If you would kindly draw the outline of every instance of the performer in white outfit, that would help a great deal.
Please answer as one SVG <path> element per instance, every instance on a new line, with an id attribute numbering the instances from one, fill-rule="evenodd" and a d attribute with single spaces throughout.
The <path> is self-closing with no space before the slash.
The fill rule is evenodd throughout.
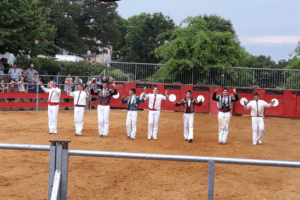
<path id="1" fill-rule="evenodd" d="M 50 87 L 49 89 L 44 87 L 42 82 L 40 80 L 39 84 L 44 91 L 45 93 L 49 93 L 48 102 L 48 118 L 49 134 L 57 134 L 57 119 L 59 108 L 60 97 L 61 93 L 61 89 L 58 88 L 55 81 L 50 81 Z"/>
<path id="2" fill-rule="evenodd" d="M 86 99 L 88 96 L 87 92 L 86 94 L 87 87 L 84 91 L 83 89 L 83 85 L 81 84 L 77 85 L 78 91 L 71 92 L 71 83 L 69 80 L 68 85 L 68 92 L 67 94 L 74 97 L 74 114 L 75 132 L 75 136 L 81 136 L 82 132 L 83 126 L 84 113 L 86 104 Z"/>
<path id="3" fill-rule="evenodd" d="M 127 137 L 130 140 L 135 140 L 136 133 L 137 129 L 137 118 L 138 114 L 137 112 L 139 104 L 140 103 L 144 103 L 144 100 L 140 98 L 140 97 L 136 95 L 136 91 L 134 88 L 130 88 L 132 89 L 129 89 L 129 95 L 125 100 L 125 95 L 122 95 L 122 102 L 123 104 L 127 103 L 127 111 L 128 109 L 126 121 Z"/>
<path id="4" fill-rule="evenodd" d="M 194 119 L 194 109 L 196 105 L 199 106 L 203 105 L 202 104 L 202 101 L 198 102 L 196 99 L 192 98 L 192 92 L 191 90 L 187 90 L 186 93 L 186 98 L 182 99 L 180 102 L 176 103 L 175 101 L 173 102 L 175 106 L 179 106 L 183 105 L 183 109 L 184 113 L 183 115 L 184 127 L 184 140 L 187 141 L 191 142 L 193 141 Z"/>
<path id="5" fill-rule="evenodd" d="M 218 138 L 219 144 L 227 144 L 227 140 L 229 131 L 228 132 L 229 122 L 231 117 L 231 113 L 230 112 L 232 108 L 232 103 L 239 100 L 239 97 L 237 93 L 235 87 L 233 90 L 235 94 L 235 96 L 234 98 L 231 94 L 229 97 L 228 92 L 228 88 L 224 87 L 226 88 L 223 88 L 223 95 L 216 95 L 218 90 L 218 88 L 216 88 L 213 94 L 212 100 L 217 101 L 218 101 L 217 105 L 219 109 L 218 117 L 219 127 L 219 140 Z"/>
<path id="6" fill-rule="evenodd" d="M 96 91 L 94 91 L 94 87 L 95 83 L 93 80 L 91 83 L 90 94 L 99 96 L 98 97 L 98 105 L 97 109 L 98 117 L 98 123 L 99 137 L 104 137 L 105 139 L 108 135 L 109 129 L 109 123 L 110 105 L 110 101 L 112 96 L 118 94 L 115 82 L 112 84 L 114 88 L 114 90 L 110 89 L 108 89 L 109 79 L 105 77 L 104 77 L 102 81 L 102 86 L 103 88 Z"/>
<path id="7" fill-rule="evenodd" d="M 146 94 L 146 91 L 144 90 L 143 98 L 148 99 L 149 99 L 149 103 L 148 105 L 149 109 L 148 122 L 148 140 L 151 140 L 152 136 L 154 140 L 158 140 L 157 139 L 158 126 L 160 117 L 161 101 L 163 100 L 167 100 L 168 98 L 168 93 L 167 89 L 165 92 L 165 96 L 161 94 L 158 94 L 158 88 L 155 84 L 153 90 L 153 94 Z M 154 129 L 153 127 L 154 125 Z"/>
<path id="8" fill-rule="evenodd" d="M 273 106 L 275 102 L 270 102 L 270 104 L 262 100 L 259 100 L 259 95 L 258 93 L 254 93 L 253 96 L 254 100 L 253 100 L 248 103 L 244 101 L 244 108 L 247 109 L 251 108 L 252 125 L 253 135 L 253 142 L 252 140 L 253 145 L 256 145 L 257 143 L 257 139 L 259 144 L 262 144 L 262 137 L 265 129 L 264 126 L 264 108 L 267 107 L 273 107 Z M 258 127 L 259 129 L 259 133 L 257 136 Z"/>

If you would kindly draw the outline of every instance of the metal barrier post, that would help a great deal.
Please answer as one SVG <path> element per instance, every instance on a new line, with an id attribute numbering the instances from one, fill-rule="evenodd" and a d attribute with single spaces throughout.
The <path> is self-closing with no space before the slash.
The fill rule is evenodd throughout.
<path id="1" fill-rule="evenodd" d="M 55 163 L 56 157 L 56 142 L 51 142 L 50 151 L 49 168 L 49 172 L 48 189 L 48 199 L 51 199 L 51 195 L 53 187 L 53 182 L 55 174 L 56 162 Z"/>
<path id="2" fill-rule="evenodd" d="M 56 170 L 57 170 L 61 171 L 62 167 L 62 142 L 60 141 L 57 142 L 56 151 Z M 58 191 L 58 196 L 57 200 L 61 200 L 60 195 L 61 197 L 61 186 Z"/>
<path id="3" fill-rule="evenodd" d="M 65 141 L 63 142 L 62 157 L 62 168 L 61 191 L 61 200 L 67 200 L 67 196 L 68 178 L 68 165 L 69 159 L 68 161 L 69 156 L 68 149 L 68 145 L 69 141 Z"/>
<path id="4" fill-rule="evenodd" d="M 37 79 L 36 84 L 37 84 L 36 97 L 36 111 L 40 110 L 38 109 L 39 107 L 39 75 L 37 75 Z"/>
<path id="5" fill-rule="evenodd" d="M 208 194 L 207 199 L 209 200 L 213 200 L 214 198 L 214 176 L 215 166 L 215 162 L 213 161 L 209 161 L 208 164 L 209 164 L 208 177 Z"/>
<path id="6" fill-rule="evenodd" d="M 49 171 L 49 175 L 48 196 L 48 200 L 52 199 L 53 197 L 52 196 L 54 188 L 54 182 L 55 174 L 58 170 L 60 172 L 60 176 L 59 185 L 57 193 L 57 200 L 67 200 L 67 196 L 68 176 L 68 155 L 69 157 L 68 146 L 69 140 L 50 140 L 51 144 L 50 149 L 50 154 Z"/>

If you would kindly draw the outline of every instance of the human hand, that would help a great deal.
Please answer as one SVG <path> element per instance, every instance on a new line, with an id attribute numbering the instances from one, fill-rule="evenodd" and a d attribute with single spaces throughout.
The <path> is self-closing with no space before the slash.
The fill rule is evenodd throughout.
<path id="1" fill-rule="evenodd" d="M 218 88 L 216 86 L 214 92 L 218 92 Z"/>

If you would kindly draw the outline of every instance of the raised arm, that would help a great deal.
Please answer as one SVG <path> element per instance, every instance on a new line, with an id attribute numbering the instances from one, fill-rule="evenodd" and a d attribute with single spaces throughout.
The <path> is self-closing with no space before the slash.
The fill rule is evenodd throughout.
<path id="1" fill-rule="evenodd" d="M 68 96 L 72 96 L 73 97 L 74 96 L 73 92 L 69 91 L 71 90 L 71 86 L 72 85 L 68 84 L 68 90 L 67 94 Z"/>
<path id="2" fill-rule="evenodd" d="M 238 101 L 239 99 L 238 92 L 237 94 L 235 87 L 233 90 L 235 97 L 233 98 L 232 96 L 232 102 Z"/>
<path id="3" fill-rule="evenodd" d="M 219 101 L 219 97 L 216 95 L 218 90 L 218 88 L 215 88 L 214 92 L 213 93 L 212 100 L 217 101 Z"/>
<path id="4" fill-rule="evenodd" d="M 180 100 L 182 101 L 176 103 L 175 101 L 173 102 L 175 106 L 178 106 L 176 107 L 183 105 L 184 101 L 184 99 Z"/>
<path id="5" fill-rule="evenodd" d="M 136 98 L 136 99 L 138 103 L 144 103 L 144 99 L 139 97 Z"/>
<path id="6" fill-rule="evenodd" d="M 115 82 L 112 83 L 114 84 L 112 84 L 114 88 L 113 93 L 111 93 L 111 95 L 115 95 L 118 94 L 117 89 Z"/>
<path id="7" fill-rule="evenodd" d="M 43 85 L 42 81 L 40 81 L 39 84 L 41 88 L 42 88 L 45 93 L 49 93 L 50 89 L 45 88 Z"/>
<path id="8" fill-rule="evenodd" d="M 128 102 L 127 97 L 125 100 L 125 95 L 123 93 L 122 97 L 122 101 L 121 99 L 122 104 L 124 104 Z"/>
<path id="9" fill-rule="evenodd" d="M 246 110 L 250 108 L 251 106 L 251 102 L 248 102 L 244 101 L 244 107 Z"/>
<path id="10" fill-rule="evenodd" d="M 201 106 L 203 102 L 202 101 L 201 99 L 199 102 L 198 102 L 195 98 L 194 105 Z"/>

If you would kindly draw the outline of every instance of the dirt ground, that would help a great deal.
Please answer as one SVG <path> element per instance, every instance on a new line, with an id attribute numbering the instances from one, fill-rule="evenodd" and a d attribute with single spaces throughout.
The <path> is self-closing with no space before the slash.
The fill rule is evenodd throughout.
<path id="1" fill-rule="evenodd" d="M 183 155 L 262 159 L 294 161 L 299 161 L 300 121 L 293 119 L 265 118 L 265 132 L 262 145 L 252 146 L 251 117 L 233 116 L 230 121 L 228 142 L 227 146 L 218 144 L 218 126 L 217 117 L 204 114 L 195 114 L 194 137 L 194 143 L 185 142 L 183 138 L 183 132 L 182 113 L 162 111 L 157 141 L 147 139 L 147 125 L 148 111 L 138 111 L 138 128 L 136 140 L 130 141 L 126 139 L 125 119 L 127 114 L 125 110 L 111 110 L 110 119 L 110 129 L 108 138 L 98 138 L 96 110 L 87 110 L 85 114 L 83 135 L 79 137 L 74 137 L 73 112 L 60 110 L 58 117 L 58 135 L 49 135 L 47 124 L 47 111 L 0 112 L 1 116 L 0 143 L 47 144 L 52 139 L 72 140 L 69 149 L 95 150 Z M 154 161 L 108 158 L 77 157 L 71 156 L 69 166 L 69 176 L 68 195 L 69 199 L 181 199 L 207 199 L 207 185 L 208 163 L 197 163 L 162 161 Z M 300 169 L 294 168 L 264 167 L 240 165 L 216 164 L 214 199 L 300 199 Z M 49 152 L 0 150 L 0 199 L 47 199 Z"/>

